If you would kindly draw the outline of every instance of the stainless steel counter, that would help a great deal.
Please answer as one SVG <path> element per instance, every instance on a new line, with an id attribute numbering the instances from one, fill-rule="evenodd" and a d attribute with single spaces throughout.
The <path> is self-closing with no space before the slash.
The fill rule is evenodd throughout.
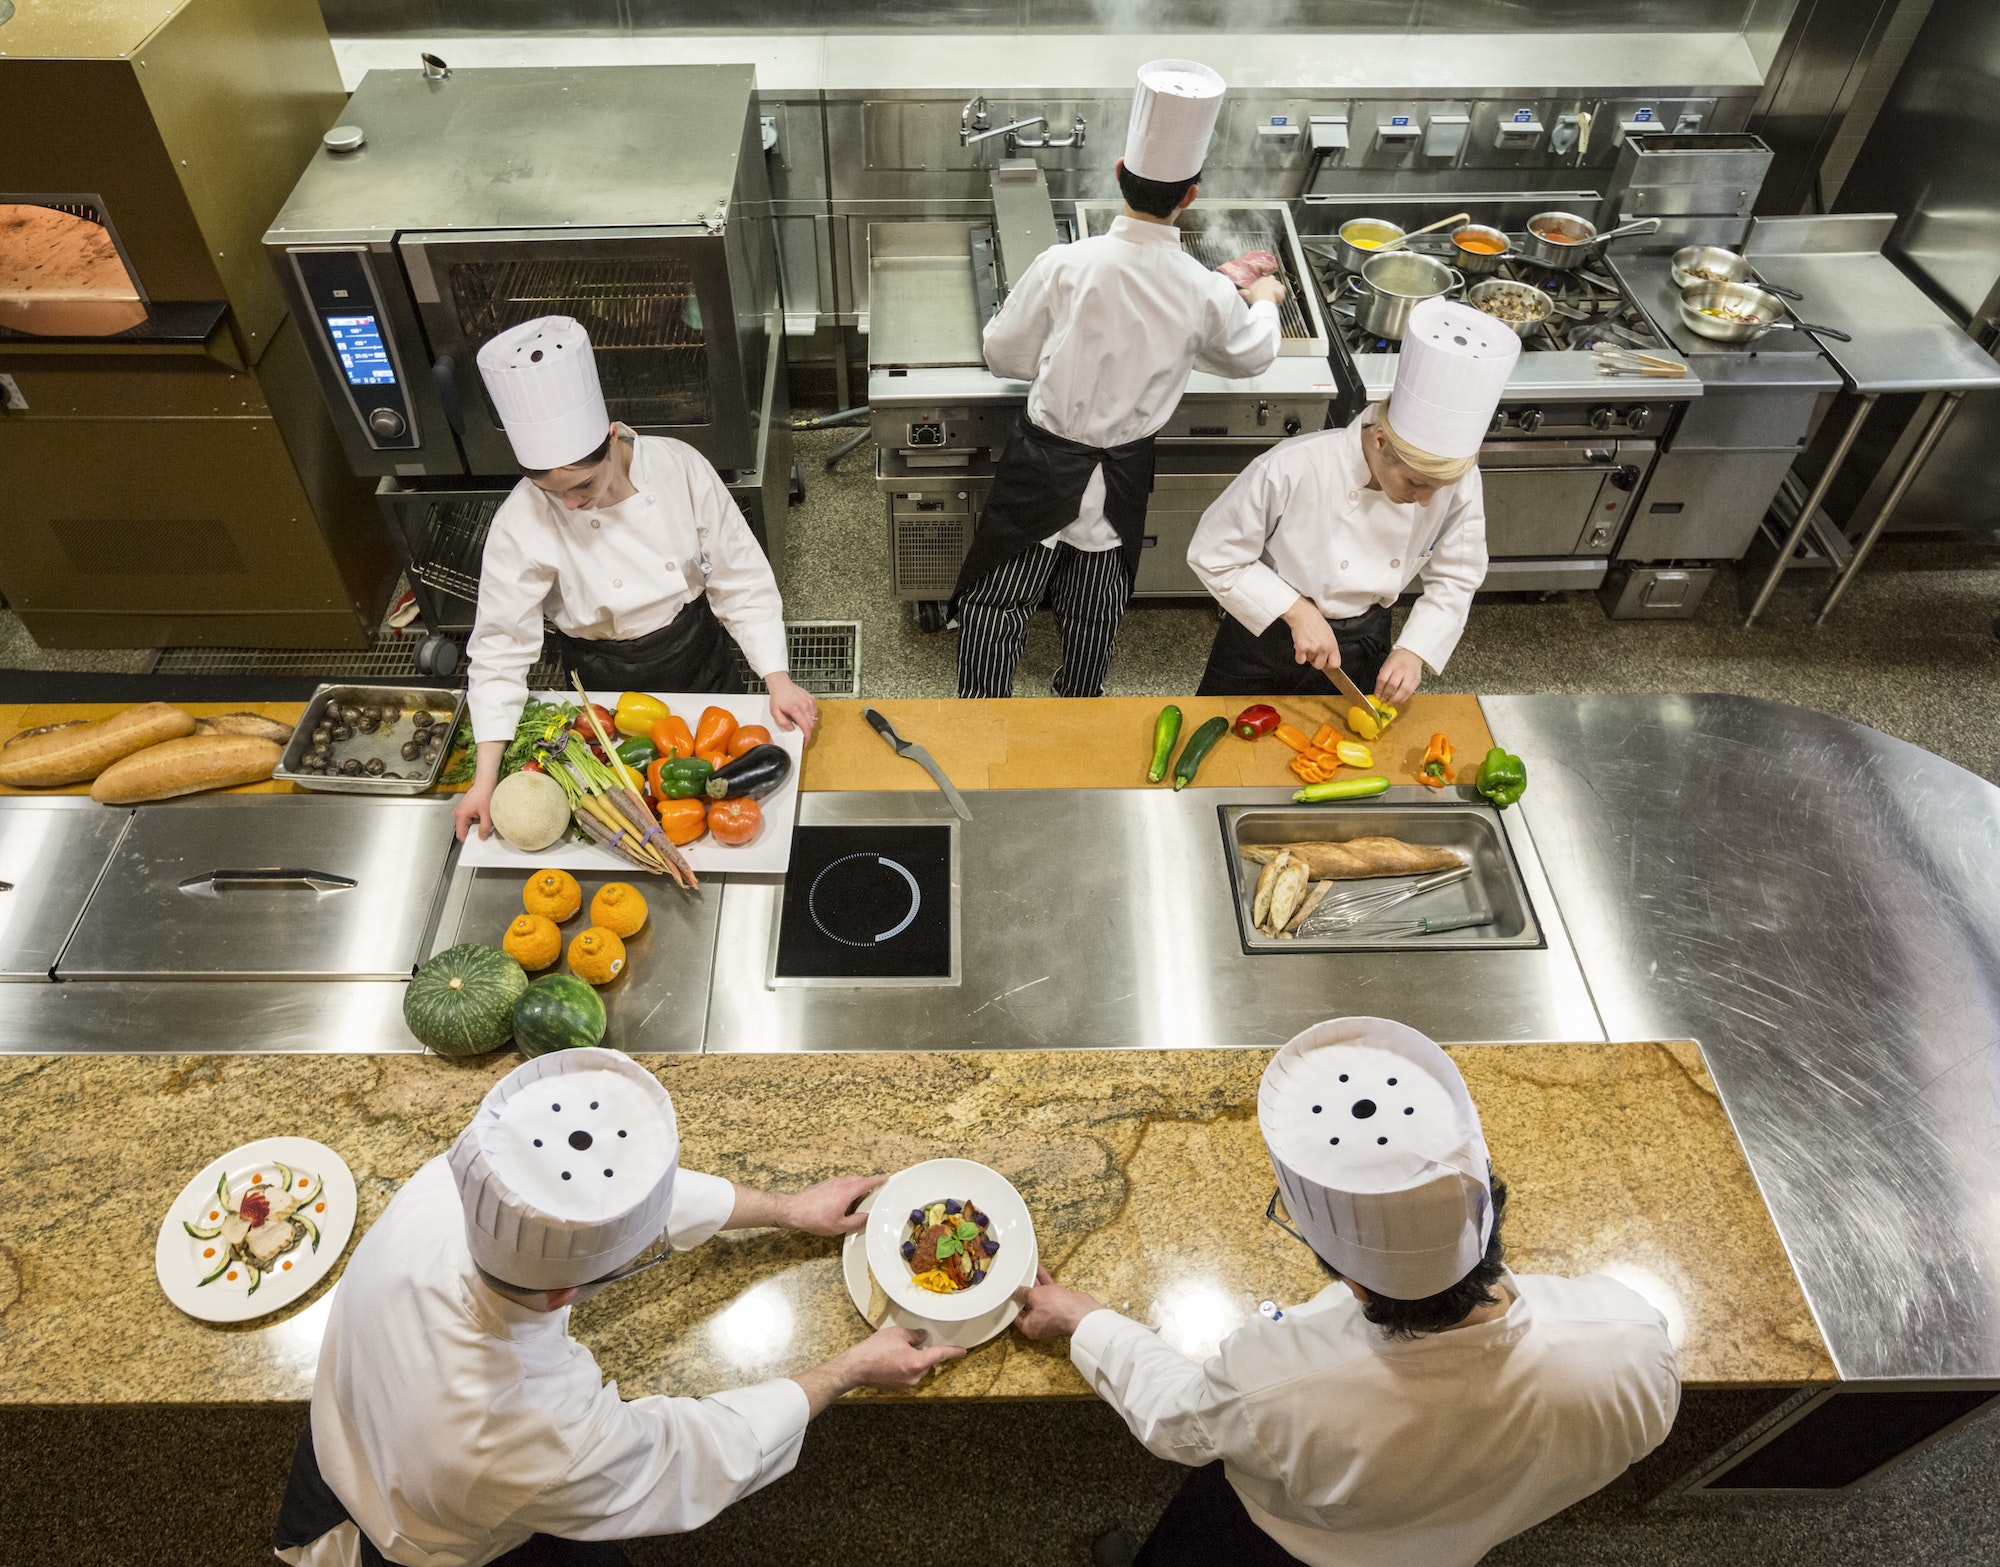
<path id="1" fill-rule="evenodd" d="M 1925 751 L 1858 725 L 1794 707 L 1725 696 L 1538 696 L 1483 699 L 1495 738 L 1527 760 L 1531 786 L 1522 806 L 1610 1039 L 1696 1038 L 1700 1043 L 1843 1378 L 2000 1377 L 2000 1062 L 2000 790 Z"/>

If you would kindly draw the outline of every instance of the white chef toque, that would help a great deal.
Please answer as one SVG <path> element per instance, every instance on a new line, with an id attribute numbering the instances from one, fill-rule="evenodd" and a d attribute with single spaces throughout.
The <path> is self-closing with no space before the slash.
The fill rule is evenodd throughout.
<path id="1" fill-rule="evenodd" d="M 1139 68 L 1123 161 L 1128 172 L 1160 184 L 1192 180 L 1202 168 L 1227 86 L 1221 76 L 1209 67 L 1190 60 L 1166 59 L 1147 63 Z"/>
<path id="2" fill-rule="evenodd" d="M 573 463 L 589 455 L 605 442 L 610 423 L 588 335 L 580 324 L 568 316 L 547 316 L 524 322 L 493 337 L 477 351 L 477 363 L 491 401 L 500 418 L 520 466 L 544 471 Z"/>
<path id="3" fill-rule="evenodd" d="M 1463 303 L 1435 296 L 1418 304 L 1411 312 L 1401 344 L 1389 413 L 1392 430 L 1406 443 L 1438 458 L 1461 459 L 1476 454 L 1487 434 L 1494 413 L 1521 352 L 1521 338 L 1502 321 Z"/>
<path id="4" fill-rule="evenodd" d="M 1456 1285 L 1481 1261 L 1491 1236 L 1493 1212 L 1488 1156 L 1478 1117 L 1457 1068 L 1441 1048 L 1417 1031 L 1390 1020 L 1357 1016 L 1320 1023 L 1293 1038 L 1274 1056 L 1263 1075 L 1258 1102 L 1259 1121 L 1286 1209 L 1315 1252 L 1344 1276 L 1381 1295 L 1400 1300 L 1424 1299 Z"/>
<path id="5" fill-rule="evenodd" d="M 669 1094 L 650 1074 L 620 1051 L 578 1047 L 531 1059 L 494 1085 L 448 1154 L 463 1206 L 469 1248 L 478 1267 L 502 1282 L 527 1291 L 567 1288 L 593 1282 L 640 1255 L 667 1230 L 679 1153 L 677 1121 Z"/>

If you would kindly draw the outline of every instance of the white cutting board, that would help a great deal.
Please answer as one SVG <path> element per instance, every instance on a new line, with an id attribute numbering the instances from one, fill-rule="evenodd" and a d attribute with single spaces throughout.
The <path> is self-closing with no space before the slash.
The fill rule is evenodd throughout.
<path id="1" fill-rule="evenodd" d="M 759 801 L 764 825 L 752 843 L 736 847 L 722 845 L 709 835 L 679 850 L 698 875 L 728 872 L 782 875 L 788 867 L 799 788 L 803 742 L 799 729 L 781 730 L 772 719 L 766 696 L 656 693 L 693 730 L 704 707 L 721 706 L 733 712 L 739 724 L 760 724 L 790 753 L 794 767 L 782 787 Z M 623 868 L 644 875 L 621 856 L 596 844 L 566 840 L 533 855 L 511 847 L 496 833 L 486 839 L 471 834 L 461 848 L 461 866 L 529 871 L 550 867 L 603 874 Z M 534 700 L 575 703 L 573 692 L 530 692 Z M 590 692 L 590 699 L 614 710 L 619 692 Z"/>

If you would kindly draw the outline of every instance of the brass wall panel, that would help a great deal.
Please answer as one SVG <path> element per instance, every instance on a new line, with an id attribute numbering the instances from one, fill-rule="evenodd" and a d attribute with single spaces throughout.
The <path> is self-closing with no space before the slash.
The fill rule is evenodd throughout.
<path id="1" fill-rule="evenodd" d="M 260 239 L 347 99 L 316 0 L 194 0 L 147 42 L 135 61 L 136 76 L 230 303 L 251 361 L 261 357 L 287 307 L 263 250 Z"/>
<path id="2" fill-rule="evenodd" d="M 27 413 L 0 411 L 0 423 L 27 418 L 100 417 L 263 417 L 270 412 L 254 374 L 229 371 L 201 357 L 181 358 L 161 355 L 97 356 L 11 355 L 0 348 L 0 373 L 11 375 L 28 405 Z"/>

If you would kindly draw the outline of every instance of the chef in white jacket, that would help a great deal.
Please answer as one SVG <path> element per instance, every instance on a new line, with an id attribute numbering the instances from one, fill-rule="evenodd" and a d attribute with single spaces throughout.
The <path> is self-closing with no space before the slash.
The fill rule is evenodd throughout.
<path id="1" fill-rule="evenodd" d="M 887 1327 L 816 1369 L 699 1399 L 654 1395 L 625 1400 L 568 1332 L 570 1305 L 730 1228 L 782 1225 L 832 1237 L 866 1224 L 847 1210 L 879 1181 L 849 1176 L 778 1197 L 681 1168 L 673 1102 L 648 1071 L 613 1049 L 574 1049 L 530 1060 L 497 1083 L 448 1153 L 429 1161 L 402 1187 L 357 1247 L 335 1292 L 315 1378 L 310 1426 L 297 1449 L 274 1543 L 281 1560 L 303 1567 L 352 1567 L 386 1561 L 406 1567 L 596 1567 L 626 1560 L 616 1540 L 691 1530 L 795 1466 L 808 1420 L 856 1385 L 913 1387 L 933 1364 L 963 1351 L 919 1348 L 905 1330 Z"/>
<path id="2" fill-rule="evenodd" d="M 1217 72 L 1191 61 L 1161 60 L 1140 68 L 1125 153 L 1115 169 L 1126 207 L 1107 233 L 1045 250 L 1028 268 L 984 331 L 984 357 L 994 374 L 1030 382 L 1025 417 L 1004 449 L 949 607 L 961 630 L 957 669 L 960 697 L 1009 696 L 1030 619 L 1046 598 L 1054 611 L 1064 653 L 1052 687 L 1058 696 L 1099 696 L 1143 548 L 1146 506 L 1153 483 L 1153 437 L 1172 415 L 1195 369 L 1235 379 L 1262 374 L 1280 351 L 1283 283 L 1264 275 L 1243 289 L 1184 252 L 1175 217 L 1191 203 L 1226 86 Z"/>
<path id="3" fill-rule="evenodd" d="M 495 513 L 484 545 L 475 628 L 469 641 L 469 709 L 477 751 L 476 777 L 456 806 L 457 833 L 491 835 L 490 799 L 527 697 L 526 677 L 542 650 L 544 617 L 554 624 L 566 665 L 589 689 L 738 693 L 730 637 L 766 684 L 772 716 L 781 728 L 811 728 L 817 717 L 815 699 L 790 679 L 781 598 L 770 565 L 720 476 L 704 457 L 680 440 L 640 436 L 609 417 L 587 333 L 569 316 L 534 319 L 495 335 L 477 353 L 480 375 L 525 475 Z"/>
<path id="4" fill-rule="evenodd" d="M 1607 1277 L 1515 1276 L 1504 1267 L 1500 1230 L 1506 1187 L 1493 1179 L 1477 1113 L 1452 1060 L 1424 1035 L 1385 1019 L 1351 1018 L 1315 1025 L 1277 1052 L 1262 1078 L 1257 1111 L 1287 1215 L 1335 1281 L 1307 1304 L 1268 1310 L 1231 1334 L 1204 1364 L 1188 1359 L 1148 1329 L 1040 1275 L 1016 1324 L 1031 1337 L 1070 1333 L 1072 1362 L 1153 1454 L 1197 1467 L 1136 1558 L 1142 1567 L 1306 1562 L 1317 1567 L 1471 1567 L 1493 1546 L 1600 1488 L 1663 1441 L 1678 1409 L 1676 1360 L 1663 1317 L 1634 1291 Z M 1100 1541 L 1101 1562 L 1118 1548 Z"/>
<path id="5" fill-rule="evenodd" d="M 1441 672 L 1460 639 L 1487 566 L 1483 488 L 1475 459 L 1521 349 L 1519 337 L 1495 317 L 1439 297 L 1414 308 L 1398 359 L 1393 393 L 1387 404 L 1347 427 L 1287 439 L 1255 459 L 1205 512 L 1188 549 L 1188 563 L 1224 610 L 1198 691 L 1203 695 L 1312 695 L 1332 689 L 1323 669 L 1338 665 L 1359 688 L 1396 706 L 1417 689 L 1425 666 Z M 1391 649 L 1389 605 L 1419 576 L 1424 588 Z"/>

